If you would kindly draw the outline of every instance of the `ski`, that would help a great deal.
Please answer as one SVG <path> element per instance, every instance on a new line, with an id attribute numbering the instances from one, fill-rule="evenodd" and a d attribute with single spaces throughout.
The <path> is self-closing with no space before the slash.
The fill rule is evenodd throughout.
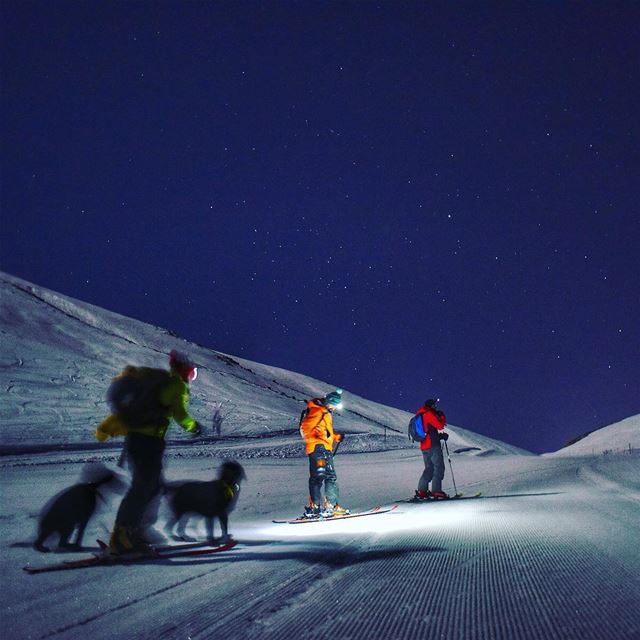
<path id="1" fill-rule="evenodd" d="M 208 546 L 200 544 L 196 546 L 190 543 L 186 546 L 182 545 L 167 545 L 153 550 L 152 554 L 146 553 L 135 553 L 119 555 L 112 554 L 105 550 L 80 559 L 63 561 L 58 563 L 43 565 L 28 565 L 22 568 L 29 574 L 76 569 L 97 566 L 127 565 L 162 559 L 206 555 L 227 551 L 235 547 L 237 543 L 234 539 L 225 543 L 214 546 Z M 101 547 L 106 543 L 99 541 Z"/>
<path id="2" fill-rule="evenodd" d="M 328 522 L 354 518 L 388 513 L 396 509 L 399 505 L 395 504 L 393 506 L 385 508 L 378 506 L 365 511 L 336 516 L 324 517 L 320 516 L 312 518 L 303 517 L 294 519 L 274 520 L 271 522 L 278 524 L 297 524 L 319 522 Z"/>
<path id="3" fill-rule="evenodd" d="M 151 546 L 154 552 L 163 553 L 181 550 L 192 549 L 203 547 L 216 547 L 224 544 L 222 539 L 216 539 L 209 541 L 199 541 L 179 542 L 164 544 L 152 544 Z M 95 540 L 103 552 L 109 552 L 109 545 L 104 541 L 100 539 Z"/>
<path id="4" fill-rule="evenodd" d="M 234 540 L 229 540 L 228 542 L 214 546 L 189 546 L 175 545 L 158 552 L 157 558 L 165 558 L 186 557 L 204 555 L 209 555 L 215 553 L 227 551 L 232 549 L 239 543 Z"/>
<path id="5" fill-rule="evenodd" d="M 418 499 L 414 497 L 409 498 L 401 502 L 420 504 L 425 503 L 430 503 L 447 502 L 452 500 L 469 499 L 479 498 L 482 497 L 482 492 L 478 492 L 471 495 L 466 495 L 463 493 L 458 493 L 448 498 L 442 499 L 435 499 L 431 498 L 423 499 Z"/>

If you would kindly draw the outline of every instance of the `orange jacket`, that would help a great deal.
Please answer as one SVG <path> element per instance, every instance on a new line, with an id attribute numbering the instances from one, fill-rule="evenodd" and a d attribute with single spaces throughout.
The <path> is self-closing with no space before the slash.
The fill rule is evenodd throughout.
<path id="1" fill-rule="evenodd" d="M 305 452 L 307 455 L 313 452 L 316 446 L 320 444 L 329 451 L 332 451 L 335 437 L 332 422 L 332 414 L 322 403 L 319 399 L 313 399 L 307 402 L 307 407 L 306 414 L 301 421 L 300 432 L 305 441 Z"/>

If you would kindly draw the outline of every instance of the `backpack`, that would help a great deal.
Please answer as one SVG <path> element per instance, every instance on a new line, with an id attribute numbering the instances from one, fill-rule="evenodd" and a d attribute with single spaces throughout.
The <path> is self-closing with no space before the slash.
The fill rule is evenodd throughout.
<path id="1" fill-rule="evenodd" d="M 409 439 L 413 442 L 422 442 L 426 436 L 422 419 L 421 415 L 417 414 L 412 417 L 408 425 L 408 435 Z"/>
<path id="2" fill-rule="evenodd" d="M 302 431 L 302 425 L 304 421 L 308 414 L 308 408 L 306 408 L 301 412 L 299 422 L 299 431 L 301 436 L 304 437 L 304 433 Z"/>
<path id="3" fill-rule="evenodd" d="M 114 379 L 107 390 L 106 399 L 113 413 L 118 415 L 126 422 L 134 426 L 139 426 L 149 423 L 157 422 L 166 416 L 166 407 L 160 402 L 161 389 L 169 382 L 170 374 L 167 370 L 142 367 L 137 367 L 129 365 Z"/>

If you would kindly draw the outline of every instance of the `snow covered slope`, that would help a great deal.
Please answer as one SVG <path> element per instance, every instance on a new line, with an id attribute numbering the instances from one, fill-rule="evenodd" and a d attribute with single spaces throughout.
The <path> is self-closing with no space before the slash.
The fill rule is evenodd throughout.
<path id="1" fill-rule="evenodd" d="M 566 456 L 589 455 L 628 449 L 640 449 L 640 414 L 599 429 L 590 433 L 578 441 L 555 452 L 543 455 L 558 456 Z"/>
<path id="2" fill-rule="evenodd" d="M 640 556 L 637 541 L 640 531 L 640 453 L 634 449 L 602 456 L 614 441 L 637 446 L 638 416 L 595 432 L 555 455 L 520 455 L 518 450 L 463 429 L 451 427 L 450 451 L 460 451 L 446 471 L 444 489 L 479 498 L 415 504 L 401 501 L 412 494 L 423 467 L 417 448 L 344 456 L 335 457 L 343 503 L 355 511 L 376 505 L 398 505 L 390 512 L 372 517 L 292 526 L 273 524 L 272 519 L 299 515 L 307 497 L 308 466 L 305 459 L 243 458 L 247 476 L 229 528 L 240 544 L 230 552 L 213 556 L 153 560 L 135 567 L 119 566 L 27 575 L 21 567 L 81 557 L 96 549 L 96 539 L 109 536 L 121 496 L 107 491 L 87 529 L 83 551 L 42 554 L 32 549 L 38 512 L 54 494 L 79 481 L 87 463 L 106 455 L 117 458 L 117 449 L 80 450 L 81 443 L 91 443 L 93 426 L 107 411 L 102 397 L 108 380 L 128 361 L 164 367 L 168 350 L 177 345 L 195 356 L 203 368 L 194 389 L 194 414 L 209 416 L 215 399 L 225 402 L 225 432 L 245 436 L 218 443 L 170 447 L 163 473 L 168 481 L 212 479 L 224 453 L 236 447 L 238 454 L 265 449 L 269 441 L 301 451 L 295 429 L 303 398 L 329 391 L 331 385 L 297 374 L 235 358 L 186 343 L 164 331 L 52 293 L 1 274 L 0 450 L 24 440 L 49 452 L 0 456 L 0 585 L 3 595 L 0 611 L 5 636 L 14 640 L 55 637 L 64 640 L 127 638 L 135 640 L 288 639 L 384 638 L 438 640 L 600 640 L 604 638 L 640 638 Z M 349 395 L 341 426 L 363 451 L 371 439 L 383 439 L 384 424 L 402 431 L 395 439 L 406 446 L 405 424 L 410 414 Z M 205 534 L 203 521 L 193 518 L 188 533 L 201 539 Z M 166 501 L 161 503 L 156 527 L 161 531 L 169 515 Z M 77 443 L 76 452 L 52 450 L 68 439 Z M 249 436 L 292 429 L 293 433 L 261 439 Z"/>
<path id="3" fill-rule="evenodd" d="M 186 351 L 200 365 L 199 376 L 192 389 L 192 413 L 208 427 L 216 402 L 222 402 L 223 436 L 264 437 L 265 446 L 275 441 L 265 436 L 288 436 L 289 446 L 280 447 L 282 451 L 301 451 L 297 430 L 300 413 L 307 399 L 323 394 L 340 385 L 340 380 L 327 383 L 299 374 L 233 357 L 180 339 L 167 331 L 67 297 L 0 272 L 0 334 L 2 338 L 0 354 L 0 445 L 4 451 L 31 447 L 54 448 L 67 442 L 87 446 L 97 444 L 93 436 L 97 423 L 109 412 L 103 397 L 110 380 L 128 363 L 159 367 L 167 366 L 167 354 L 174 348 Z M 339 430 L 349 434 L 341 450 L 348 451 L 411 446 L 406 437 L 406 426 L 411 414 L 351 394 L 345 390 L 345 409 L 338 418 Z M 452 426 L 449 444 L 450 450 L 464 450 L 466 456 L 493 453 L 527 454 L 522 449 Z M 168 434 L 177 442 L 191 439 L 178 428 L 172 428 Z"/>

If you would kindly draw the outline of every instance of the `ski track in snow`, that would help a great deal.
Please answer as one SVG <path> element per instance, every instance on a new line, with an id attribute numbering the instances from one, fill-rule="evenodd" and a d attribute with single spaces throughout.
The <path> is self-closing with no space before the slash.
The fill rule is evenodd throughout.
<path id="1" fill-rule="evenodd" d="M 474 521 L 472 533 L 458 524 L 429 533 L 382 541 L 348 560 L 347 565 L 325 574 L 323 581 L 302 593 L 294 594 L 288 589 L 280 590 L 262 607 L 251 606 L 251 618 L 237 637 L 286 638 L 304 621 L 296 636 L 302 638 L 557 638 L 577 637 L 596 640 L 607 637 L 630 638 L 639 631 L 636 605 L 640 590 L 639 578 L 594 551 L 593 546 L 580 540 L 570 517 L 559 520 L 551 533 L 545 512 L 532 513 L 520 502 L 511 504 L 506 514 L 492 509 L 486 501 L 464 509 Z M 604 585 L 618 585 L 622 593 L 614 612 L 602 616 L 602 589 Z M 189 628 L 190 638 L 213 638 L 224 630 L 224 625 Z M 272 600 L 281 601 L 285 595 L 290 601 L 275 612 L 270 608 Z M 428 517 L 436 505 L 416 505 Z M 447 504 L 446 508 L 459 509 L 461 505 Z M 570 614 L 580 612 L 579 620 Z"/>
<path id="2" fill-rule="evenodd" d="M 626 485 L 632 482 L 640 457 L 620 455 L 616 457 L 551 460 L 525 458 L 528 468 L 517 462 L 475 463 L 485 475 L 490 468 L 496 478 L 485 480 L 482 498 L 451 502 L 401 504 L 394 512 L 367 518 L 308 525 L 303 532 L 290 525 L 274 525 L 253 506 L 246 520 L 232 520 L 232 528 L 243 545 L 220 556 L 165 560 L 127 567 L 106 567 L 26 577 L 9 557 L 12 552 L 4 548 L 1 567 L 15 578 L 16 594 L 5 599 L 3 614 L 11 638 L 109 638 L 214 640 L 218 638 L 303 639 L 494 639 L 498 640 L 640 638 L 640 563 L 634 541 L 640 537 L 640 503 Z M 286 478 L 286 463 L 253 466 L 248 470 L 259 486 L 271 479 L 274 498 L 290 489 L 275 482 L 276 470 Z M 366 461 L 359 455 L 355 460 L 341 459 L 340 464 L 355 466 L 349 477 L 354 495 L 367 490 Z M 399 470 L 399 477 L 415 470 L 415 460 L 400 466 L 396 454 L 376 457 L 379 468 Z M 607 499 L 593 502 L 594 486 L 606 486 Z M 24 530 L 25 517 L 15 516 L 11 530 Z M 59 464 L 39 469 L 41 477 L 59 470 Z M 4 470 L 15 482 L 20 470 Z M 21 487 L 11 487 L 20 496 Z"/>

